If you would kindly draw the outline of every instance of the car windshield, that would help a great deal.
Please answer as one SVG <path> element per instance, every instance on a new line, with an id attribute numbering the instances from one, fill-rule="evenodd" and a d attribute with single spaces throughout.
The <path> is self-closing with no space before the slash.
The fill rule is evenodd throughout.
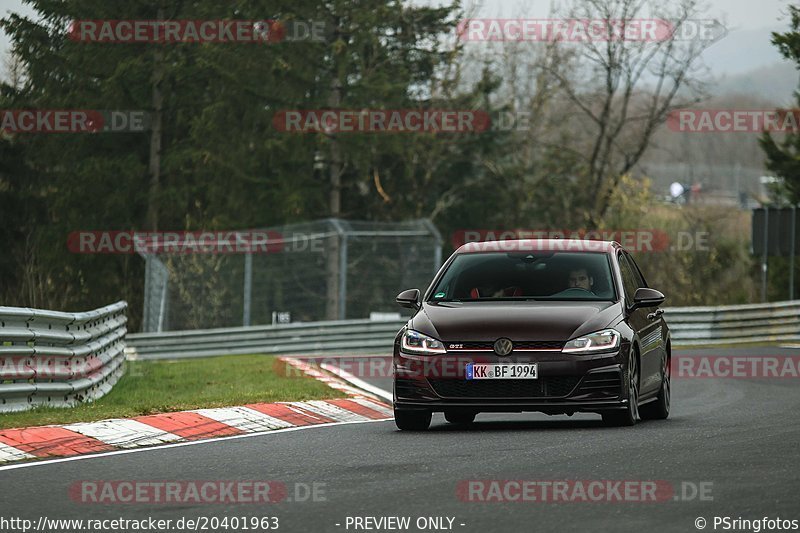
<path id="1" fill-rule="evenodd" d="M 437 284 L 428 301 L 507 300 L 605 301 L 617 300 L 608 255 L 603 253 L 548 252 L 506 252 L 466 254 L 458 255 Z"/>

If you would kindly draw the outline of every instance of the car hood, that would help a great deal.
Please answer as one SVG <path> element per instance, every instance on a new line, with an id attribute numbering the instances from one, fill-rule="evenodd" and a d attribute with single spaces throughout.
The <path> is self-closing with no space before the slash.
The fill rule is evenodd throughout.
<path id="1" fill-rule="evenodd" d="M 420 311 L 408 322 L 411 328 L 422 333 L 433 336 L 445 342 L 474 341 L 492 341 L 503 336 L 515 341 L 566 341 L 572 338 L 608 327 L 616 323 L 622 313 L 621 305 L 616 302 L 560 302 L 504 301 L 500 302 L 424 302 Z"/>

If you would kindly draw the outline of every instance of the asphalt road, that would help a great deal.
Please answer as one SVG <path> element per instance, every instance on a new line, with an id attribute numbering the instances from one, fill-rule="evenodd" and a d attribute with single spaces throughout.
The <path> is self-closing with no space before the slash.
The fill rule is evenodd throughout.
<path id="1" fill-rule="evenodd" d="M 0 517 L 51 518 L 153 518 L 260 516 L 279 516 L 280 531 L 384 531 L 388 530 L 346 527 L 348 517 L 411 516 L 411 531 L 418 531 L 415 522 L 419 517 L 453 517 L 452 530 L 467 532 L 492 531 L 512 532 L 615 531 L 696 531 L 695 520 L 700 516 L 707 520 L 706 530 L 714 531 L 713 517 L 800 519 L 800 379 L 674 379 L 672 413 L 668 421 L 643 422 L 632 428 L 604 428 L 598 416 L 584 415 L 550 417 L 534 414 L 480 415 L 472 428 L 464 429 L 448 425 L 439 414 L 427 433 L 397 432 L 392 421 L 322 427 L 242 438 L 0 471 Z M 67 495 L 71 483 L 84 480 L 277 480 L 286 483 L 293 500 L 294 484 L 318 484 L 317 501 L 224 505 L 194 504 L 78 504 Z M 686 501 L 632 502 L 466 502 L 457 497 L 459 481 L 474 480 L 660 480 L 687 491 Z M 800 349 L 752 349 L 692 351 L 696 354 L 800 355 Z M 706 497 L 692 497 L 693 488 L 705 487 Z M 373 379 L 372 384 L 388 387 L 387 379 Z"/>

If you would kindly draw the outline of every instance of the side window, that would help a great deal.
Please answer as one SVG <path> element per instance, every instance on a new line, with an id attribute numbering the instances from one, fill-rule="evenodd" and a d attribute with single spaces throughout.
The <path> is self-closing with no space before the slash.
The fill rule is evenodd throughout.
<path id="1" fill-rule="evenodd" d="M 647 286 L 646 282 L 641 272 L 633 258 L 629 254 L 625 253 L 624 255 L 630 267 L 637 284 L 637 287 L 646 288 Z"/>
<path id="2" fill-rule="evenodd" d="M 625 296 L 626 305 L 631 306 L 633 303 L 633 298 L 637 288 L 638 288 L 638 283 L 636 278 L 633 273 L 629 262 L 625 255 L 621 254 L 618 257 Z"/>

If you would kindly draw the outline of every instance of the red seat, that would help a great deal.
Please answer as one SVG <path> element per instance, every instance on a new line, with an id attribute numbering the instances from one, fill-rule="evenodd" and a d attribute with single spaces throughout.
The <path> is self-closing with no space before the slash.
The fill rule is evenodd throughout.
<path id="1" fill-rule="evenodd" d="M 504 296 L 511 297 L 518 297 L 523 295 L 523 290 L 519 287 L 509 287 L 505 289 L 504 290 Z"/>
<path id="2" fill-rule="evenodd" d="M 519 297 L 523 295 L 523 290 L 519 287 L 514 286 L 503 289 L 503 297 Z M 470 290 L 470 297 L 473 299 L 478 299 L 482 297 L 479 288 L 475 287 Z"/>

